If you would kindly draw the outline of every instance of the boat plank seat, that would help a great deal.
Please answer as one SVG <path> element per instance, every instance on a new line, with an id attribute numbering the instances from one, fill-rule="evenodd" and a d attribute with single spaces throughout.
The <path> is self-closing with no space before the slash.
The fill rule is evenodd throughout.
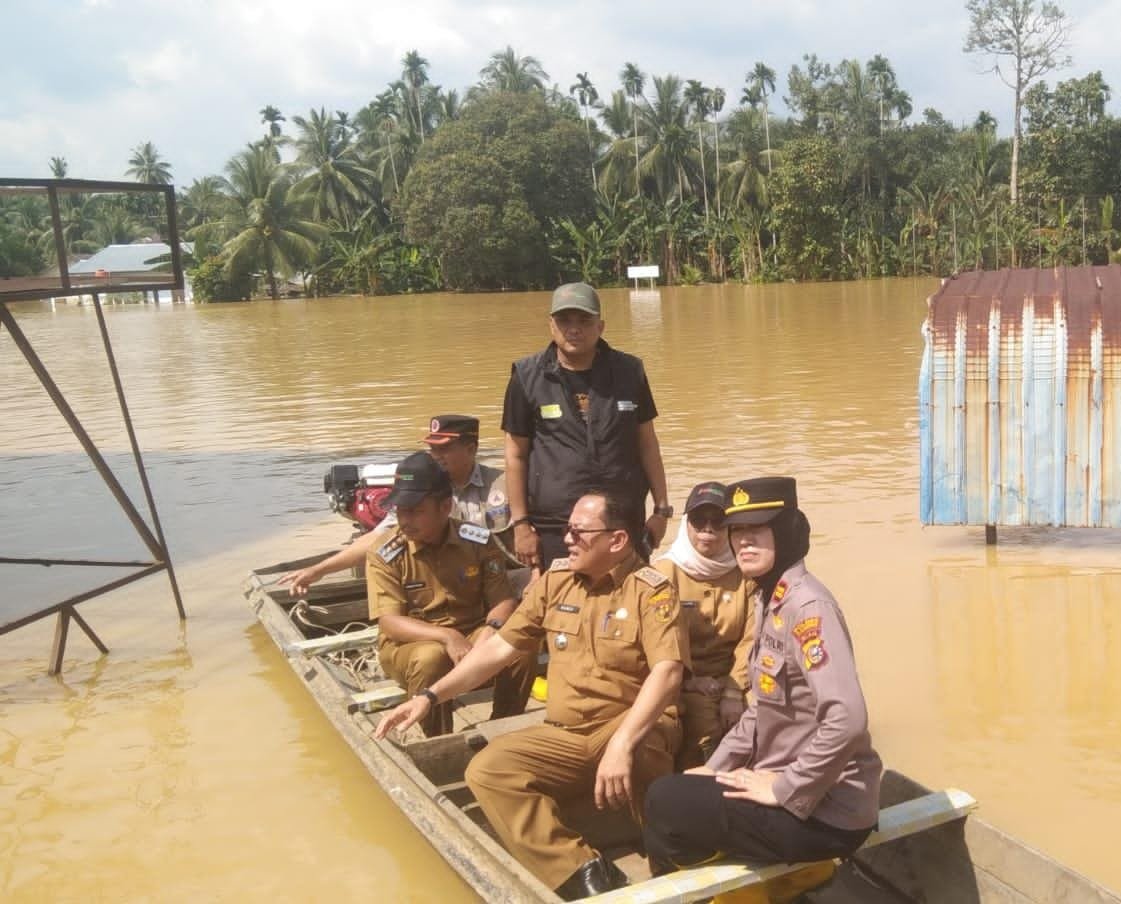
<path id="1" fill-rule="evenodd" d="M 302 655 L 306 657 L 361 648 L 375 643 L 380 633 L 377 625 L 362 630 L 330 635 L 306 640 L 294 641 L 285 645 L 283 649 L 286 656 L 291 657 Z"/>
<path id="2" fill-rule="evenodd" d="M 602 904 L 667 904 L 705 899 L 729 890 L 756 885 L 803 868 L 809 863 L 774 864 L 756 868 L 744 863 L 719 862 L 695 868 L 681 870 L 587 899 Z M 966 792 L 950 788 L 881 809 L 878 829 L 868 837 L 861 849 L 870 848 L 962 818 L 977 808 L 977 801 Z"/>

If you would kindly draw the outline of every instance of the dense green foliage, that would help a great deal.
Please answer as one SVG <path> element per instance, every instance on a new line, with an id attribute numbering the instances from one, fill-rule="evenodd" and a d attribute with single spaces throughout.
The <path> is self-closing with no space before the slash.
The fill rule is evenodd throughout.
<path id="1" fill-rule="evenodd" d="M 595 202 L 588 174 L 590 162 L 584 131 L 577 118 L 562 108 L 548 105 L 540 92 L 518 94 L 505 91 L 488 95 L 467 107 L 461 118 L 438 130 L 421 151 L 404 184 L 400 204 L 407 240 L 431 249 L 441 263 L 443 284 L 456 289 L 544 287 L 558 278 L 545 241 L 554 220 L 588 220 Z"/>
<path id="2" fill-rule="evenodd" d="M 1113 213 L 1121 194 L 1121 121 L 1108 112 L 1111 90 L 1098 71 L 1050 85 L 1040 77 L 1059 59 L 1061 43 L 1040 49 L 1033 77 L 1019 80 L 1011 108 L 1023 121 L 1020 157 L 1015 138 L 999 138 L 995 117 L 980 110 L 973 124 L 957 127 L 932 108 L 915 117 L 910 98 L 884 56 L 832 64 L 810 55 L 789 70 L 784 89 L 764 62 L 746 63 L 742 96 L 670 74 L 649 77 L 633 62 L 620 67 L 618 88 L 601 92 L 580 72 L 566 95 L 555 88 L 538 60 L 507 48 L 492 55 L 464 97 L 430 82 L 428 61 L 413 50 L 402 59 L 402 76 L 353 115 L 321 108 L 287 118 L 271 104 L 261 108 L 262 138 L 232 156 L 223 173 L 196 180 L 179 193 L 180 232 L 199 245 L 195 284 L 212 300 L 281 290 L 281 278 L 296 276 L 310 293 L 382 293 L 540 287 L 575 278 L 603 285 L 624 283 L 627 264 L 657 263 L 669 284 L 710 280 L 839 279 L 888 275 L 945 275 L 957 269 L 1095 263 L 1118 259 L 1121 236 Z M 62 210 L 66 247 L 75 256 L 107 242 L 152 237 L 159 230 L 150 210 L 73 195 Z M 53 260 L 53 239 L 45 204 L 0 197 L 0 273 L 35 272 Z M 970 0 L 976 50 L 999 54 L 999 15 L 1035 7 L 1029 0 Z M 134 150 L 127 171 L 138 179 L 170 180 L 171 168 L 149 142 Z M 771 115 L 777 90 L 792 112 L 786 119 Z M 52 159 L 52 171 L 64 176 L 66 160 Z"/>

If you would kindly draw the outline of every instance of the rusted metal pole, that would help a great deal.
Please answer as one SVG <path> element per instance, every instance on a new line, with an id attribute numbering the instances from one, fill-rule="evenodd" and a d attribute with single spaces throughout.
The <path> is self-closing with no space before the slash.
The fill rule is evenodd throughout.
<path id="1" fill-rule="evenodd" d="M 156 556 L 166 564 L 171 587 L 180 619 L 185 619 L 186 615 L 172 564 L 139 446 L 131 419 L 118 369 L 115 360 L 103 312 L 98 293 L 93 293 L 93 300 L 98 322 L 111 374 L 138 474 L 147 503 L 152 522 L 162 555 Z"/>

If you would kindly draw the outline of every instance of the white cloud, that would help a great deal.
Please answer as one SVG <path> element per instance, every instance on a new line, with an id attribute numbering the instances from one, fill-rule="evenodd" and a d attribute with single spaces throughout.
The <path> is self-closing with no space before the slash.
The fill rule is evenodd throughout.
<path id="1" fill-rule="evenodd" d="M 178 183 L 219 171 L 231 154 L 263 133 L 258 110 L 270 103 L 290 117 L 316 107 L 354 112 L 401 75 L 401 58 L 412 48 L 429 60 L 431 81 L 457 90 L 472 84 L 491 53 L 511 44 L 519 54 L 536 56 L 555 83 L 566 91 L 577 73 L 587 71 L 605 100 L 618 85 L 623 63 L 633 61 L 649 74 L 674 73 L 726 88 L 729 110 L 738 100 L 746 72 L 760 59 L 776 70 L 781 98 L 789 69 L 809 52 L 830 63 L 882 53 L 894 64 L 901 86 L 912 94 L 916 119 L 930 105 L 955 122 L 970 122 L 981 108 L 991 110 L 1006 130 L 1010 124 L 1011 93 L 961 52 L 967 21 L 963 4 L 853 0 L 840 6 L 816 0 L 681 5 L 679 0 L 545 2 L 420 0 L 397 4 L 350 0 L 204 0 L 174 5 L 158 0 L 5 0 L 16 8 L 4 18 L 16 24 L 0 63 L 0 77 L 10 89 L 0 100 L 0 174 L 43 174 L 50 155 L 66 155 L 75 176 L 121 178 L 131 147 L 151 139 L 171 164 Z M 1073 66 L 1058 76 L 1066 79 L 1099 68 L 1121 99 L 1121 63 L 1114 47 L 1121 0 L 1068 0 L 1062 4 L 1071 17 Z"/>

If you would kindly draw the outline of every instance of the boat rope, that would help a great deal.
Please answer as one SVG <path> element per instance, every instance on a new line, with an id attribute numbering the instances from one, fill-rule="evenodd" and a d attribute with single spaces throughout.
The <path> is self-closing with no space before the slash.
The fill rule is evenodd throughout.
<path id="1" fill-rule="evenodd" d="M 363 649 L 339 651 L 319 654 L 346 672 L 358 688 L 365 688 L 372 682 L 383 678 L 379 666 L 376 647 L 372 643 Z M 361 622 L 350 622 L 337 629 L 321 624 L 309 617 L 313 614 L 323 616 L 329 615 L 329 610 L 325 607 L 310 604 L 305 600 L 299 600 L 289 611 L 289 618 L 303 634 L 306 627 L 335 636 L 353 631 L 367 630 L 370 626 Z"/>

